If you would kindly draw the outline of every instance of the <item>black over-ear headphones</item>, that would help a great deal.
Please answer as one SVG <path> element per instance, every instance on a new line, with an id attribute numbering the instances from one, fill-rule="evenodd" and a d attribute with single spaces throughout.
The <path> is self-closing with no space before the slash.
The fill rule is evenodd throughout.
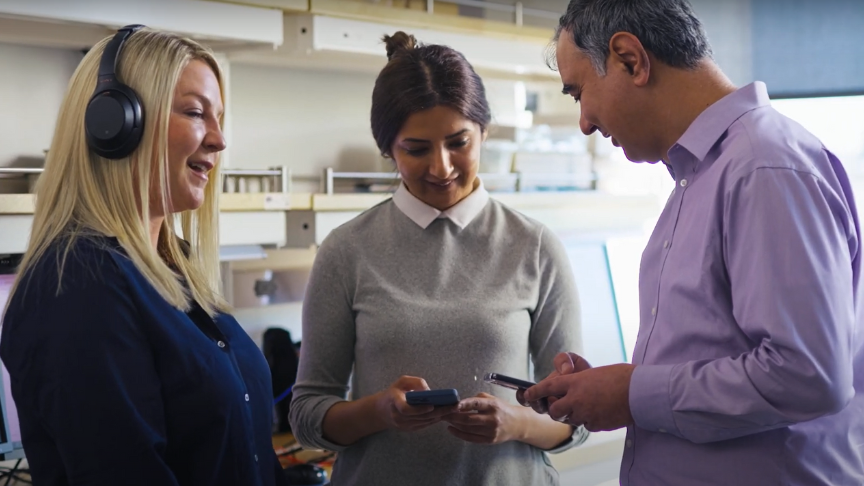
<path id="1" fill-rule="evenodd" d="M 121 159 L 132 153 L 140 143 L 144 126 L 144 114 L 141 101 L 133 89 L 118 80 L 116 74 L 117 59 L 124 43 L 133 33 L 144 27 L 143 25 L 128 25 L 118 30 L 113 39 L 108 42 L 101 57 L 96 88 L 88 104 L 85 115 L 85 127 L 87 144 L 96 154 L 109 159 Z"/>

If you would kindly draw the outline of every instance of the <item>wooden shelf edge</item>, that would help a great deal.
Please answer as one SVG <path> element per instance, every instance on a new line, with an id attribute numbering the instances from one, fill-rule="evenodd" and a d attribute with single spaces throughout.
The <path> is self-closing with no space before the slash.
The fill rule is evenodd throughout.
<path id="1" fill-rule="evenodd" d="M 345 212 L 366 210 L 392 197 L 391 193 L 373 193 L 369 194 L 336 194 L 332 195 L 322 194 L 312 194 L 312 211 L 329 211 L 336 212 L 341 211 Z"/>
<path id="2" fill-rule="evenodd" d="M 428 14 L 423 10 L 395 8 L 352 0 L 206 0 L 216 2 L 275 9 L 279 9 L 288 14 L 307 13 L 360 20 L 389 23 L 394 22 L 400 26 L 444 30 L 469 34 L 490 35 L 516 40 L 547 44 L 554 34 L 553 30 L 531 26 L 520 26 L 495 20 L 464 17 L 448 13 L 438 13 Z M 452 5 L 443 0 L 441 7 Z"/>
<path id="3" fill-rule="evenodd" d="M 309 0 L 310 6 L 309 13 L 336 17 L 385 23 L 396 23 L 401 27 L 411 27 L 441 30 L 466 34 L 487 35 L 518 41 L 548 45 L 554 33 L 552 30 L 529 26 L 519 26 L 494 20 L 471 18 L 445 14 L 429 14 L 423 11 L 378 6 L 350 0 Z"/>
<path id="4" fill-rule="evenodd" d="M 292 193 L 288 194 L 276 193 L 225 193 L 220 196 L 220 211 L 225 212 L 271 211 L 306 210 L 312 209 L 312 193 Z M 32 214 L 35 209 L 35 194 L 0 194 L 0 214 L 6 215 L 17 214 Z"/>
<path id="5" fill-rule="evenodd" d="M 35 207 L 35 196 L 32 194 L 0 194 L 0 214 L 6 215 L 19 214 L 33 214 Z"/>
<path id="6" fill-rule="evenodd" d="M 220 208 L 222 212 L 234 212 L 303 210 L 345 212 L 366 210 L 392 197 L 391 193 L 349 194 L 336 194 L 332 195 L 304 193 L 283 194 L 279 193 L 225 193 L 220 197 Z M 533 192 L 531 193 L 492 193 L 491 197 L 515 209 L 567 209 L 568 207 L 585 209 L 626 208 L 638 207 L 650 210 L 661 207 L 661 201 L 653 195 L 612 195 L 594 192 Z M 35 196 L 31 194 L 0 194 L 0 214 L 32 214 L 35 208 Z M 268 203 L 268 198 L 279 199 Z"/>
<path id="7" fill-rule="evenodd" d="M 206 0 L 222 3 L 228 3 L 238 5 L 276 9 L 286 11 L 309 11 L 309 0 Z"/>
<path id="8" fill-rule="evenodd" d="M 220 212 L 269 211 L 302 210 L 311 209 L 312 205 L 311 201 L 312 195 L 308 193 L 224 193 L 220 195 Z"/>

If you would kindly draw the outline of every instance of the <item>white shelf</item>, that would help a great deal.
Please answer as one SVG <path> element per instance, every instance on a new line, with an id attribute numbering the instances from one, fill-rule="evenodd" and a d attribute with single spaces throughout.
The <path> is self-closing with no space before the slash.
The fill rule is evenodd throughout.
<path id="1" fill-rule="evenodd" d="M 222 194 L 220 202 L 220 244 L 225 245 L 273 245 L 280 247 L 299 240 L 303 247 L 321 243 L 330 231 L 368 209 L 390 198 L 391 194 L 321 194 L 295 193 L 288 195 L 277 193 L 261 194 Z M 653 196 L 614 196 L 593 191 L 584 192 L 493 193 L 492 197 L 541 222 L 562 235 L 573 234 L 584 235 L 639 231 L 656 218 L 662 208 L 659 200 Z M 29 235 L 35 199 L 31 194 L 0 194 L 0 253 L 23 252 Z"/>
<path id="2" fill-rule="evenodd" d="M 359 13 L 343 12 L 339 9 L 349 4 L 363 5 L 358 2 L 345 2 L 331 9 L 325 8 L 326 14 L 316 13 L 315 5 L 322 2 L 313 2 L 311 13 L 284 15 L 284 44 L 277 49 L 238 50 L 229 54 L 230 61 L 240 63 L 313 69 L 332 69 L 357 72 L 378 72 L 387 62 L 382 36 L 400 30 L 410 31 L 422 43 L 447 45 L 461 52 L 478 72 L 500 76 L 551 81 L 558 78 L 558 74 L 547 67 L 544 52 L 553 32 L 547 32 L 542 36 L 504 35 L 490 31 L 449 30 L 440 24 L 440 16 L 427 16 L 438 21 L 421 27 L 414 25 L 406 18 L 393 17 L 374 20 Z"/>
<path id="3" fill-rule="evenodd" d="M 89 48 L 97 41 L 124 25 L 143 24 L 156 29 L 179 33 L 221 48 L 282 45 L 283 39 L 282 11 L 274 9 L 224 3 L 189 0 L 128 0 L 119 2 L 112 0 L 1 0 L 0 5 L 0 42 L 4 42 L 51 47 L 68 47 Z"/>
<path id="4" fill-rule="evenodd" d="M 306 193 L 222 193 L 220 197 L 220 211 L 225 212 L 245 212 L 268 211 L 303 210 L 312 209 L 312 194 Z M 0 194 L 0 215 L 17 214 L 33 214 L 35 207 L 35 196 L 31 194 Z"/>

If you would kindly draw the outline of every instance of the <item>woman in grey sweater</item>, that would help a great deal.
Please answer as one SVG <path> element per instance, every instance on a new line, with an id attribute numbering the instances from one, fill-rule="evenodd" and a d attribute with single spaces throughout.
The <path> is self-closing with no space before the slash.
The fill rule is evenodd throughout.
<path id="1" fill-rule="evenodd" d="M 417 45 L 413 37 L 400 32 L 385 39 L 389 61 L 376 80 L 372 103 L 372 132 L 383 155 L 394 159 L 403 181 L 393 197 L 333 231 L 321 245 L 312 270 L 303 309 L 303 343 L 298 379 L 293 392 L 290 417 L 293 432 L 302 445 L 339 452 L 332 476 L 334 485 L 424 485 L 517 486 L 558 484 L 558 476 L 545 453 L 562 451 L 584 441 L 587 433 L 518 405 L 512 391 L 482 382 L 486 371 L 526 378 L 532 359 L 535 380 L 549 375 L 555 354 L 580 347 L 579 307 L 572 271 L 563 246 L 544 226 L 491 199 L 477 176 L 480 150 L 491 117 L 482 82 L 461 54 L 443 45 Z M 405 392 L 432 388 L 456 388 L 464 398 L 456 407 L 408 406 Z"/>

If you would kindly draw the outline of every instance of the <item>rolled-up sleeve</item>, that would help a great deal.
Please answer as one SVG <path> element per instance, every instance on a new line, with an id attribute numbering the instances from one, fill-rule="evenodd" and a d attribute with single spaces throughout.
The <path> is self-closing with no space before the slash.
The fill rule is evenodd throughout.
<path id="1" fill-rule="evenodd" d="M 760 168 L 745 176 L 727 191 L 723 222 L 723 256 L 728 274 L 732 310 L 736 324 L 753 345 L 753 349 L 740 355 L 675 364 L 638 365 L 630 385 L 630 405 L 635 422 L 640 428 L 672 434 L 699 443 L 735 438 L 818 418 L 842 410 L 854 395 L 852 354 L 855 332 L 852 259 L 857 253 L 859 244 L 851 213 L 843 196 L 814 174 L 787 168 Z"/>
<path id="2" fill-rule="evenodd" d="M 348 268 L 343 262 L 338 241 L 342 233 L 337 231 L 331 234 L 322 244 L 316 256 L 309 280 L 303 305 L 302 328 L 302 349 L 297 380 L 294 387 L 289 417 L 293 433 L 302 446 L 339 452 L 347 448 L 325 439 L 323 433 L 323 421 L 328 410 L 335 404 L 346 400 L 354 358 L 355 328 L 350 290 L 346 284 Z"/>

